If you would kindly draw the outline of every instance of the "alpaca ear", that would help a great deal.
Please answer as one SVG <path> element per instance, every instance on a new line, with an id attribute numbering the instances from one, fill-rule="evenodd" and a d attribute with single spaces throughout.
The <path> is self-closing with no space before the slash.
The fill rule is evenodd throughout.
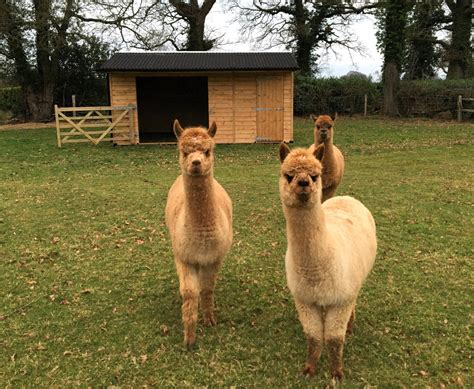
<path id="1" fill-rule="evenodd" d="M 313 115 L 311 112 L 310 117 L 314 122 L 316 122 L 318 116 L 314 114 Z"/>
<path id="2" fill-rule="evenodd" d="M 338 113 L 336 112 L 335 112 L 330 116 L 333 121 L 336 121 L 338 117 Z"/>
<path id="3" fill-rule="evenodd" d="M 209 129 L 208 130 L 208 134 L 212 137 L 214 137 L 216 133 L 217 129 L 217 125 L 216 125 L 215 121 L 213 121 Z"/>
<path id="4" fill-rule="evenodd" d="M 173 124 L 173 130 L 177 138 L 178 140 L 182 134 L 184 130 L 181 126 L 178 120 L 176 118 Z"/>
<path id="5" fill-rule="evenodd" d="M 283 142 L 282 141 L 279 148 L 280 162 L 283 163 L 287 156 L 290 152 L 290 150 L 287 144 Z"/>
<path id="6" fill-rule="evenodd" d="M 315 148 L 313 152 L 314 157 L 320 161 L 322 161 L 324 154 L 324 144 L 322 143 Z"/>

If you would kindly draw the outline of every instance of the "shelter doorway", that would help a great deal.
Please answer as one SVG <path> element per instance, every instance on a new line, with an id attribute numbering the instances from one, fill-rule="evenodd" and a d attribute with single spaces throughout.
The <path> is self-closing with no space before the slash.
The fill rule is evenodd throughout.
<path id="1" fill-rule="evenodd" d="M 183 127 L 194 126 L 202 126 L 207 128 L 209 124 L 208 105 L 208 77 L 137 77 L 136 79 L 139 132 L 140 143 L 153 142 L 175 142 L 176 138 L 173 132 L 173 123 L 176 118 Z"/>

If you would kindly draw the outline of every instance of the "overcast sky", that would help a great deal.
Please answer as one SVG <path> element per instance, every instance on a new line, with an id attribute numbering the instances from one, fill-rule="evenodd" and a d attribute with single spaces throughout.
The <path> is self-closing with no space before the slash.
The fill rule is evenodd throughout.
<path id="1" fill-rule="evenodd" d="M 365 48 L 367 54 L 363 55 L 352 53 L 352 59 L 347 50 L 342 48 L 338 49 L 338 59 L 330 52 L 326 61 L 326 63 L 320 64 L 323 76 L 340 76 L 346 74 L 350 71 L 358 71 L 367 75 L 372 75 L 376 80 L 382 64 L 382 59 L 376 48 L 375 28 L 372 17 L 367 16 L 358 21 L 356 21 L 352 27 L 353 33 L 359 37 L 359 40 Z M 231 51 L 250 51 L 255 50 L 251 43 L 242 42 L 240 38 L 239 27 L 238 23 L 232 21 L 232 14 L 228 12 L 224 12 L 221 6 L 221 2 L 217 2 L 206 20 L 207 26 L 216 30 L 218 34 L 226 31 L 220 50 Z M 271 49 L 273 50 L 284 51 L 284 47 Z"/>

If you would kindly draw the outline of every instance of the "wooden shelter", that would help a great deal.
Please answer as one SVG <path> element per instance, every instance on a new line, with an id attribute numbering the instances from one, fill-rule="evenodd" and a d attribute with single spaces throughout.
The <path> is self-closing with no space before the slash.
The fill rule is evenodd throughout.
<path id="1" fill-rule="evenodd" d="M 175 137 L 172 130 L 172 123 L 176 117 L 183 126 L 207 126 L 215 120 L 218 128 L 215 140 L 219 143 L 243 143 L 293 141 L 293 72 L 299 67 L 291 53 L 280 52 L 127 52 L 114 54 L 100 69 L 108 73 L 110 100 L 110 106 L 136 106 L 135 123 L 135 137 L 140 143 L 151 142 L 175 142 Z M 130 141 L 116 140 L 116 144 L 130 144 Z"/>

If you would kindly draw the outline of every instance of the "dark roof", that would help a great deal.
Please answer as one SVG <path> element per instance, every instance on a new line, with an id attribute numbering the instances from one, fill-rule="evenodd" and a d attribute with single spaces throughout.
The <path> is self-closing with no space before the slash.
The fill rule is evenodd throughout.
<path id="1" fill-rule="evenodd" d="M 108 72 L 141 71 L 139 72 L 160 71 L 238 71 L 261 70 L 297 70 L 298 66 L 292 54 L 287 52 L 122 52 L 114 54 L 108 61 L 103 64 L 99 70 Z"/>

